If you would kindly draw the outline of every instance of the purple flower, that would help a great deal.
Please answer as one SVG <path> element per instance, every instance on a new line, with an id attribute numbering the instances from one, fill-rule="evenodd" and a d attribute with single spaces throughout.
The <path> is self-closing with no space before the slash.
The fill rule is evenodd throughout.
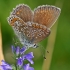
<path id="1" fill-rule="evenodd" d="M 24 61 L 26 59 L 27 60 L 32 64 L 34 64 L 33 60 L 31 59 L 34 58 L 33 53 L 34 52 L 31 52 L 27 54 L 22 57 Z"/>
<path id="2" fill-rule="evenodd" d="M 14 66 L 10 65 L 3 60 L 2 61 L 2 65 L 0 65 L 0 69 L 3 70 L 17 70 L 15 69 L 22 70 L 34 70 L 34 68 L 29 66 L 31 65 L 28 63 L 29 64 L 24 64 L 24 60 L 28 60 L 31 64 L 35 64 L 34 63 L 32 59 L 33 57 L 34 59 L 33 52 L 31 52 L 27 54 L 24 55 L 25 51 L 27 50 L 26 47 L 21 47 L 23 48 L 17 47 L 12 46 L 12 51 L 15 55 L 15 57 L 14 57 L 16 60 L 16 65 L 17 66 L 13 65 Z"/>
<path id="3" fill-rule="evenodd" d="M 2 65 L 0 65 L 0 69 L 3 70 L 12 70 L 12 66 L 7 63 L 3 60 L 2 61 Z"/>
<path id="4" fill-rule="evenodd" d="M 17 66 L 21 67 L 24 66 L 24 62 L 23 64 L 24 60 L 28 60 L 31 64 L 35 64 L 34 63 L 32 59 L 33 57 L 34 59 L 33 52 L 31 52 L 27 54 L 24 55 L 24 54 L 26 50 L 26 48 L 24 47 L 21 48 L 17 47 L 15 48 L 13 45 L 12 48 L 12 52 L 15 52 L 16 54 L 17 55 L 21 55 L 19 57 L 17 56 L 16 58 L 17 62 L 16 60 L 17 64 Z"/>
<path id="5" fill-rule="evenodd" d="M 33 52 L 28 53 L 28 54 L 24 55 L 24 52 L 26 51 L 26 48 L 25 47 L 22 47 L 22 48 L 18 47 L 15 48 L 14 46 L 12 46 L 12 52 L 15 53 L 18 56 L 18 55 L 22 55 L 21 58 L 23 58 L 24 61 L 25 59 L 28 60 L 31 64 L 34 64 L 34 62 L 33 61 L 32 58 L 34 58 L 34 56 L 33 56 Z M 20 64 L 18 62 L 23 60 L 20 59 L 20 57 L 18 58 L 17 63 Z M 23 54 L 23 55 L 22 54 Z M 22 63 L 21 63 L 22 64 Z"/>
<path id="6" fill-rule="evenodd" d="M 31 64 L 35 64 L 34 63 L 32 59 L 33 57 L 34 59 L 33 52 L 31 52 L 27 54 L 22 56 L 22 57 L 17 58 L 17 65 L 20 67 L 22 67 L 23 63 L 24 60 L 28 60 Z"/>
<path id="7" fill-rule="evenodd" d="M 24 54 L 25 51 L 27 50 L 26 47 L 21 47 L 23 48 L 17 47 L 12 46 L 12 52 L 18 56 Z"/>
<path id="8" fill-rule="evenodd" d="M 34 68 L 29 66 L 31 65 L 29 64 L 25 64 L 23 67 L 24 70 L 34 70 Z"/>
<path id="9" fill-rule="evenodd" d="M 19 58 L 17 58 L 17 64 L 20 68 L 23 64 L 23 61 L 21 57 Z"/>
<path id="10" fill-rule="evenodd" d="M 21 49 L 20 47 L 20 54 L 24 54 L 24 52 L 28 49 L 26 47 L 22 47 Z"/>

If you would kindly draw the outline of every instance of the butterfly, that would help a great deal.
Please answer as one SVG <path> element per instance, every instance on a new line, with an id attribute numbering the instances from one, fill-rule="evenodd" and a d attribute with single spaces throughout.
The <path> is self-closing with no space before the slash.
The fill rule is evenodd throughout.
<path id="1" fill-rule="evenodd" d="M 30 7 L 24 4 L 19 4 L 21 5 L 16 6 L 16 9 L 15 7 L 8 18 L 8 21 L 9 23 L 12 27 L 14 31 L 21 43 L 22 44 L 27 47 L 31 47 L 35 48 L 38 46 L 36 44 L 38 43 L 50 35 L 51 30 L 50 29 L 55 22 L 58 18 L 60 14 L 61 10 L 60 8 L 50 5 L 46 5 L 38 6 L 38 7 L 33 10 L 35 11 L 32 11 Z"/>

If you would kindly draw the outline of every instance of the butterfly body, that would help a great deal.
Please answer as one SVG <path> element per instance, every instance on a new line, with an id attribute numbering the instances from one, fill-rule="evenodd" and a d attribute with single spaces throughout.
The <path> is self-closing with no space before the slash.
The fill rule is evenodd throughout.
<path id="1" fill-rule="evenodd" d="M 60 10 L 55 7 L 49 6 L 50 5 L 45 6 L 47 5 L 41 6 L 39 7 L 34 10 L 34 12 L 32 12 L 30 8 L 28 6 L 24 5 L 20 4 L 22 5 L 17 6 L 13 11 L 8 19 L 9 22 L 13 29 L 14 29 L 15 33 L 18 37 L 21 43 L 27 46 L 34 47 L 36 46 L 36 44 L 44 39 L 49 36 L 50 32 L 50 28 L 58 17 L 60 13 Z"/>

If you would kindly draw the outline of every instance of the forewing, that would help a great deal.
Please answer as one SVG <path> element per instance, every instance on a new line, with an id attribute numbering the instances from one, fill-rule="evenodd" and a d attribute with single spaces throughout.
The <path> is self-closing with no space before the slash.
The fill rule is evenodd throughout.
<path id="1" fill-rule="evenodd" d="M 27 26 L 25 22 L 20 18 L 16 16 L 12 15 L 9 17 L 8 16 L 8 21 L 11 26 L 13 29 L 17 37 L 19 38 L 20 42 L 24 43 L 25 39 L 25 35 L 26 37 L 25 32 Z"/>
<path id="2" fill-rule="evenodd" d="M 21 4 L 17 6 L 16 5 L 16 9 L 15 7 L 11 13 L 11 15 L 15 15 L 20 18 L 25 22 L 32 21 L 33 15 L 32 11 L 31 11 L 30 7 L 26 6 L 28 5 Z"/>
<path id="3" fill-rule="evenodd" d="M 34 10 L 34 16 L 33 21 L 36 23 L 42 24 L 49 28 L 52 26 L 59 16 L 60 14 L 60 8 L 58 8 L 54 6 L 46 5 L 42 5 L 44 6 L 40 6 Z"/>

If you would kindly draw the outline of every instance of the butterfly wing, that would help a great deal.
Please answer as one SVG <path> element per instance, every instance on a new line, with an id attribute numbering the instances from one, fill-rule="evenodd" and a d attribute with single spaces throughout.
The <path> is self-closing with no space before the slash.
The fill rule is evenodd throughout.
<path id="1" fill-rule="evenodd" d="M 18 37 L 21 42 L 21 39 L 24 41 L 23 39 L 25 38 L 26 34 L 25 36 L 25 31 L 27 26 L 26 25 L 27 22 L 31 22 L 33 18 L 33 13 L 30 8 L 29 6 L 23 4 L 19 4 L 21 5 L 16 6 L 16 9 L 15 7 L 8 18 L 8 21 L 9 23 L 12 27 L 15 33 Z M 24 37 L 24 38 L 23 38 L 23 37 Z"/>
<path id="2" fill-rule="evenodd" d="M 48 37 L 49 33 L 50 35 L 50 30 L 45 26 L 40 24 L 34 23 L 29 23 L 29 24 L 24 22 L 22 19 L 14 15 L 11 15 L 8 20 L 8 21 L 12 27 L 16 35 L 18 36 L 19 40 L 25 42 L 25 40 L 32 44 L 33 43 L 37 43 L 41 41 L 47 37 Z"/>
<path id="3" fill-rule="evenodd" d="M 16 7 L 13 11 L 8 19 L 8 20 L 10 24 L 13 28 L 20 41 L 24 41 L 23 42 L 27 41 L 33 43 L 37 43 L 41 41 L 47 37 L 48 37 L 49 33 L 50 35 L 50 30 L 48 28 L 52 26 L 52 25 L 58 17 L 60 13 L 60 9 L 52 6 L 41 6 L 37 8 L 34 12 L 34 17 L 33 14 L 28 6 L 24 5 L 20 5 Z M 32 21 L 33 19 L 33 23 Z"/>
<path id="4" fill-rule="evenodd" d="M 20 18 L 14 15 L 10 15 L 12 16 L 9 16 L 8 21 L 9 23 L 12 27 L 16 35 L 20 41 L 23 45 L 25 44 L 29 44 L 27 43 L 29 39 L 30 41 L 31 39 L 28 35 L 30 30 L 27 28 L 29 28 L 27 23 L 26 23 Z"/>
<path id="5" fill-rule="evenodd" d="M 28 5 L 21 4 L 17 6 L 16 5 L 16 9 L 15 7 L 12 13 L 11 11 L 11 15 L 15 15 L 20 18 L 25 22 L 32 21 L 33 17 L 33 14 L 30 8 L 31 7 L 26 6 Z"/>
<path id="6" fill-rule="evenodd" d="M 42 5 L 44 6 L 40 6 L 34 10 L 34 16 L 33 20 L 36 24 L 37 23 L 44 25 L 49 28 L 52 26 L 59 16 L 60 14 L 60 10 L 61 12 L 60 8 L 58 8 L 54 6 L 46 5 Z"/>

